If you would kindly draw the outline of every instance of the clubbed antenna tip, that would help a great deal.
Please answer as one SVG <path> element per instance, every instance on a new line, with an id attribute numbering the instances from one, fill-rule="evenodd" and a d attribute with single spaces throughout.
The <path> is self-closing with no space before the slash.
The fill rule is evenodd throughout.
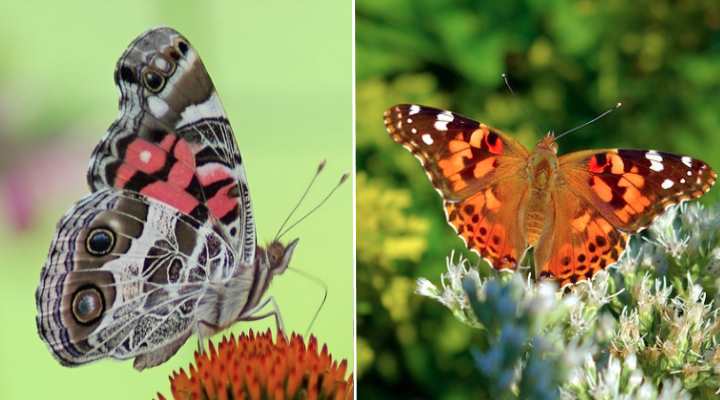
<path id="1" fill-rule="evenodd" d="M 341 176 L 339 184 L 341 184 L 343 183 L 349 178 L 350 174 L 346 172 Z"/>
<path id="2" fill-rule="evenodd" d="M 319 163 L 316 174 L 317 173 L 319 174 L 324 168 L 326 164 L 326 160 L 324 159 Z"/>

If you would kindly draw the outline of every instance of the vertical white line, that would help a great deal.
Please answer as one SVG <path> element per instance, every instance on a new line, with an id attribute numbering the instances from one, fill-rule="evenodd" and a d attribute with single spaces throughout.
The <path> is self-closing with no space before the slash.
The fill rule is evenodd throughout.
<path id="1" fill-rule="evenodd" d="M 352 96 L 352 164 L 352 183 L 353 237 L 353 243 L 352 247 L 353 255 L 353 271 L 352 275 L 353 283 L 353 351 L 353 377 L 354 399 L 357 399 L 358 388 L 357 381 L 358 372 L 357 363 L 358 356 L 357 351 L 357 281 L 356 277 L 357 261 L 357 253 L 356 249 L 357 243 L 356 212 L 357 208 L 356 201 L 356 126 L 357 126 L 356 119 L 357 115 L 356 110 L 356 51 L 355 0 L 351 0 L 351 74 Z"/>

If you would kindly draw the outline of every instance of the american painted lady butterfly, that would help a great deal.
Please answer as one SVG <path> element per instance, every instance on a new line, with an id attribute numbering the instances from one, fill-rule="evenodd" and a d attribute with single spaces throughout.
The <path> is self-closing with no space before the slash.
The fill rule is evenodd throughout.
<path id="1" fill-rule="evenodd" d="M 541 140 L 532 152 L 503 132 L 452 112 L 418 105 L 397 105 L 384 112 L 385 126 L 393 140 L 401 144 L 419 159 L 433 185 L 443 198 L 447 220 L 470 249 L 484 258 L 496 269 L 515 269 L 529 247 L 533 247 L 536 277 L 555 279 L 562 286 L 588 279 L 615 262 L 625 248 L 627 236 L 648 226 L 654 218 L 671 205 L 702 196 L 715 183 L 716 174 L 706 163 L 689 157 L 648 150 L 604 149 L 580 151 L 558 157 L 555 137 L 551 132 Z"/>
<path id="2" fill-rule="evenodd" d="M 163 363 L 177 351 L 193 332 L 204 338 L 239 321 L 275 316 L 279 330 L 283 325 L 274 299 L 263 297 L 273 277 L 286 271 L 298 239 L 285 245 L 274 239 L 267 247 L 258 246 L 246 175 L 234 135 L 215 88 L 198 54 L 183 36 L 171 28 L 154 28 L 135 39 L 117 62 L 115 81 L 120 90 L 120 114 L 92 154 L 87 177 L 92 193 L 75 204 L 60 221 L 36 292 L 38 332 L 60 364 L 73 366 L 104 358 L 133 359 L 138 370 Z M 260 313 L 269 303 L 275 308 L 268 313 Z"/>

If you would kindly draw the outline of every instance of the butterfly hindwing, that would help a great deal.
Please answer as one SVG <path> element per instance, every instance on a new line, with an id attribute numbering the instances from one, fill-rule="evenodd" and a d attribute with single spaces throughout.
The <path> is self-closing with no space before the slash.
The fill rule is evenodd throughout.
<path id="1" fill-rule="evenodd" d="M 147 32 L 134 40 L 116 64 L 115 80 L 120 90 L 120 116 L 111 126 L 93 153 L 88 174 L 88 182 L 93 190 L 109 187 L 134 191 L 156 199 L 201 221 L 210 219 L 221 228 L 227 241 L 241 254 L 241 260 L 250 264 L 254 258 L 256 235 L 245 171 L 233 132 L 213 84 L 197 52 L 181 34 L 169 28 L 157 28 Z"/>
<path id="2" fill-rule="evenodd" d="M 394 106 L 385 112 L 385 126 L 392 139 L 402 145 L 416 157 L 425 169 L 432 184 L 441 194 L 446 201 L 457 201 L 465 199 L 494 182 L 512 175 L 523 159 L 527 157 L 527 150 L 519 143 L 500 131 L 455 113 L 424 106 L 404 104 Z"/>
<path id="3" fill-rule="evenodd" d="M 584 199 L 566 190 L 555 190 L 552 195 L 552 200 L 546 223 L 547 225 L 539 239 L 534 254 L 536 276 L 543 278 L 551 278 L 557 281 L 561 287 L 591 278 L 600 271 L 615 263 L 624 249 L 628 234 L 615 228 L 600 212 Z"/>
<path id="4" fill-rule="evenodd" d="M 491 185 L 466 199 L 459 202 L 453 202 L 445 201 L 446 219 L 464 241 L 467 247 L 489 261 L 490 265 L 497 269 L 515 269 L 522 257 L 527 246 L 521 227 L 521 219 L 517 210 L 525 209 L 527 201 L 527 186 L 523 180 L 516 176 Z"/>
<path id="5" fill-rule="evenodd" d="M 109 356 L 120 360 L 145 355 L 138 367 L 147 367 L 159 359 L 154 351 L 159 349 L 169 358 L 187 338 L 196 325 L 196 311 L 206 291 L 206 277 L 222 268 L 226 276 L 234 263 L 234 253 L 208 223 L 203 224 L 160 202 L 133 192 L 105 188 L 94 192 L 75 204 L 58 224 L 57 234 L 51 245 L 48 258 L 42 270 L 40 284 L 36 294 L 38 309 L 37 323 L 39 333 L 57 359 L 65 365 L 78 365 Z"/>

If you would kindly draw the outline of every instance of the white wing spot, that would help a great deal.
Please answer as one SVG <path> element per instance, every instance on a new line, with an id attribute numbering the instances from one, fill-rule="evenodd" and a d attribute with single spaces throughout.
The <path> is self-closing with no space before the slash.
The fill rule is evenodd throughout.
<path id="1" fill-rule="evenodd" d="M 161 70 L 162 71 L 168 71 L 169 67 L 167 61 L 160 57 L 156 57 L 154 61 L 155 67 Z"/>
<path id="2" fill-rule="evenodd" d="M 182 111 L 180 120 L 176 123 L 175 127 L 182 127 L 196 122 L 202 119 L 211 118 L 226 118 L 225 113 L 217 93 L 213 91 L 211 95 L 203 102 L 196 104 L 190 104 Z"/>
<path id="3" fill-rule="evenodd" d="M 412 123 L 412 119 L 411 118 L 407 118 L 406 121 L 409 125 L 410 124 Z"/>
<path id="4" fill-rule="evenodd" d="M 398 121 L 396 125 L 397 127 L 397 129 L 401 129 L 402 127 L 402 121 Z"/>
<path id="5" fill-rule="evenodd" d="M 157 96 L 151 96 L 147 98 L 147 103 L 150 111 L 155 117 L 160 118 L 164 116 L 169 110 L 169 105 L 163 100 Z"/>
<path id="6" fill-rule="evenodd" d="M 648 160 L 652 160 L 660 162 L 664 161 L 663 160 L 662 156 L 656 151 L 655 150 L 651 150 L 647 152 L 645 156 Z"/>
<path id="7" fill-rule="evenodd" d="M 673 181 L 669 179 L 666 179 L 662 182 L 661 187 L 664 189 L 669 189 L 674 186 L 674 182 Z"/>
<path id="8" fill-rule="evenodd" d="M 656 151 L 652 150 L 650 150 L 645 154 L 645 158 L 649 160 L 651 164 L 650 169 L 657 172 L 663 171 L 664 167 L 662 163 L 663 159 L 661 155 Z"/>
<path id="9" fill-rule="evenodd" d="M 692 176 L 692 171 L 690 170 L 687 171 L 687 176 Z"/>
<path id="10" fill-rule="evenodd" d="M 650 169 L 657 172 L 663 171 L 664 167 L 662 163 L 657 161 L 651 160 L 651 164 Z"/>
<path id="11" fill-rule="evenodd" d="M 152 156 L 151 152 L 147 150 L 142 150 L 139 155 L 140 161 L 141 161 L 146 164 L 150 162 Z"/>
<path id="12" fill-rule="evenodd" d="M 428 145 L 432 145 L 434 142 L 430 134 L 423 134 L 422 137 L 423 142 Z"/>
<path id="13" fill-rule="evenodd" d="M 680 181 L 681 184 L 684 184 L 686 182 L 685 178 L 681 178 Z"/>
<path id="14" fill-rule="evenodd" d="M 409 109 L 409 115 L 413 115 L 418 113 L 420 110 L 420 106 L 416 105 L 411 105 Z"/>
<path id="15" fill-rule="evenodd" d="M 682 163 L 691 168 L 692 166 L 692 160 L 691 158 L 687 156 L 683 156 L 681 159 Z"/>
<path id="16" fill-rule="evenodd" d="M 443 111 L 436 116 L 437 120 L 434 125 L 435 129 L 439 130 L 440 131 L 447 131 L 447 125 L 448 123 L 453 121 L 454 117 L 452 113 L 448 111 Z"/>
<path id="17" fill-rule="evenodd" d="M 413 134 L 417 134 L 417 129 L 415 128 L 411 128 L 411 131 Z"/>

